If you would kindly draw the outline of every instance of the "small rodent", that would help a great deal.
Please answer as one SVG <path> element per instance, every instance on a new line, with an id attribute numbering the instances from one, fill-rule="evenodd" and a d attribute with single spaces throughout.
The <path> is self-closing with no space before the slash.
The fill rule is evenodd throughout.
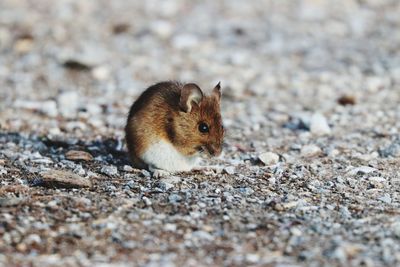
<path id="1" fill-rule="evenodd" d="M 162 170 L 170 172 L 189 171 L 197 164 L 200 154 L 205 152 L 212 156 L 217 156 L 221 154 L 224 131 L 220 110 L 221 92 L 220 82 L 215 86 L 210 95 L 205 95 L 198 85 L 191 83 L 183 84 L 176 81 L 159 82 L 145 90 L 133 104 L 130 110 L 125 130 L 127 146 L 134 167 L 152 170 Z"/>

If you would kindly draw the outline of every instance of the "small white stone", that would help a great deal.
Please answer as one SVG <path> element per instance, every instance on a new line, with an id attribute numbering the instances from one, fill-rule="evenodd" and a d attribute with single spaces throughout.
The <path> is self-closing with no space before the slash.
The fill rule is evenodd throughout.
<path id="1" fill-rule="evenodd" d="M 196 36 L 187 34 L 181 34 L 183 35 L 179 35 L 173 38 L 172 43 L 175 48 L 180 49 L 185 49 L 193 47 L 197 45 L 198 44 L 198 40 Z"/>
<path id="2" fill-rule="evenodd" d="M 0 175 L 4 175 L 7 174 L 7 170 L 5 169 L 1 166 L 0 167 Z"/>
<path id="3" fill-rule="evenodd" d="M 97 66 L 99 67 L 95 67 L 91 72 L 94 78 L 101 81 L 108 79 L 110 75 L 110 70 L 105 66 Z"/>
<path id="4" fill-rule="evenodd" d="M 52 208 L 57 207 L 58 203 L 59 205 L 58 201 L 54 200 L 53 200 L 49 202 L 48 202 L 47 206 Z"/>
<path id="5" fill-rule="evenodd" d="M 354 159 L 355 158 L 368 162 L 379 157 L 379 153 L 377 152 L 373 152 L 369 154 L 358 154 L 354 155 Z"/>
<path id="6" fill-rule="evenodd" d="M 382 183 L 386 182 L 386 179 L 383 177 L 376 176 L 372 177 L 369 177 L 368 180 L 374 183 Z"/>
<path id="7" fill-rule="evenodd" d="M 74 168 L 73 172 L 81 176 L 85 176 L 86 174 L 85 170 L 83 169 L 82 165 L 77 165 L 75 169 Z"/>
<path id="8" fill-rule="evenodd" d="M 358 167 L 351 169 L 348 173 L 349 175 L 366 174 L 367 174 L 377 171 L 377 169 L 367 166 L 360 166 L 362 167 Z"/>
<path id="9" fill-rule="evenodd" d="M 49 134 L 49 135 L 54 136 L 56 136 L 61 134 L 61 130 L 57 127 L 53 127 L 48 130 Z"/>
<path id="10" fill-rule="evenodd" d="M 224 170 L 227 174 L 232 175 L 235 173 L 235 167 L 233 166 L 227 166 L 229 167 L 225 167 Z"/>
<path id="11" fill-rule="evenodd" d="M 36 110 L 51 117 L 56 117 L 58 114 L 57 106 L 56 102 L 52 100 L 42 101 L 33 101 L 21 100 L 17 100 L 13 105 L 17 108 L 21 108 L 25 109 Z"/>
<path id="12" fill-rule="evenodd" d="M 310 126 L 310 130 L 312 134 L 319 135 L 327 135 L 331 134 L 331 130 L 326 119 L 323 115 L 319 113 L 315 113 L 311 118 Z"/>
<path id="13" fill-rule="evenodd" d="M 270 152 L 266 152 L 264 153 L 263 153 L 258 156 L 259 160 L 263 162 L 264 164 L 268 166 L 277 164 L 279 161 L 279 155 L 275 154 L 277 153 Z"/>
<path id="14" fill-rule="evenodd" d="M 118 174 L 118 172 L 117 167 L 113 166 L 104 166 L 102 167 L 100 172 L 109 176 L 113 176 Z"/>
<path id="15" fill-rule="evenodd" d="M 59 112 L 60 110 L 61 115 L 67 118 L 72 118 L 76 116 L 77 111 L 79 107 L 79 96 L 77 92 L 75 91 L 67 91 L 60 94 L 57 99 L 58 106 Z"/>
<path id="16" fill-rule="evenodd" d="M 153 178 L 157 178 L 168 177 L 171 173 L 168 171 L 163 170 L 159 169 L 156 169 L 152 170 L 152 176 Z"/>
<path id="17" fill-rule="evenodd" d="M 340 151 L 336 149 L 333 149 L 329 151 L 328 156 L 333 158 L 334 157 L 338 156 L 340 153 Z"/>
<path id="18" fill-rule="evenodd" d="M 72 48 L 67 48 L 59 54 L 60 61 L 65 62 L 71 61 L 73 62 L 77 62 L 81 64 L 90 68 L 100 65 L 108 61 L 109 56 L 108 51 L 98 43 L 92 42 L 94 43 L 86 43 L 82 44 L 78 47 Z"/>
<path id="19" fill-rule="evenodd" d="M 151 206 L 152 205 L 152 201 L 148 198 L 144 196 L 142 199 L 147 206 Z"/>
<path id="20" fill-rule="evenodd" d="M 87 103 L 85 107 L 86 107 L 87 112 L 91 115 L 97 115 L 101 114 L 103 110 L 102 109 L 98 104 L 92 103 Z"/>
<path id="21" fill-rule="evenodd" d="M 290 227 L 290 231 L 292 235 L 297 236 L 301 236 L 303 234 L 301 230 L 300 229 L 296 227 L 292 227 L 291 229 Z"/>
<path id="22" fill-rule="evenodd" d="M 246 260 L 251 263 L 256 263 L 260 260 L 260 256 L 258 254 L 250 253 L 248 254 L 246 254 Z"/>
<path id="23" fill-rule="evenodd" d="M 89 119 L 88 123 L 92 126 L 98 128 L 100 128 L 104 126 L 104 121 L 98 118 L 94 117 L 89 117 Z"/>
<path id="24" fill-rule="evenodd" d="M 276 178 L 274 177 L 272 177 L 268 179 L 268 181 L 271 185 L 275 185 L 276 181 Z"/>
<path id="25" fill-rule="evenodd" d="M 172 34 L 173 30 L 172 24 L 167 21 L 163 20 L 157 20 L 153 22 L 152 22 L 150 26 L 151 31 L 159 37 L 163 39 L 169 38 Z"/>
<path id="26" fill-rule="evenodd" d="M 32 234 L 28 236 L 25 239 L 26 243 L 31 244 L 40 244 L 41 242 L 42 241 L 40 236 L 36 234 Z"/>
<path id="27" fill-rule="evenodd" d="M 48 100 L 43 102 L 42 103 L 40 110 L 45 114 L 51 117 L 56 117 L 58 114 L 57 106 L 56 102 L 52 100 Z"/>
<path id="28" fill-rule="evenodd" d="M 162 189 L 166 191 L 168 191 L 168 190 L 173 188 L 174 186 L 175 185 L 171 183 L 166 181 L 161 180 L 160 183 L 161 190 Z"/>
<path id="29" fill-rule="evenodd" d="M 191 234 L 191 238 L 197 238 L 201 240 L 208 240 L 210 241 L 214 239 L 214 237 L 209 233 L 205 231 L 199 230 L 197 231 L 196 231 Z"/>
<path id="30" fill-rule="evenodd" d="M 387 193 L 386 192 L 383 196 L 378 198 L 378 200 L 379 200 L 387 204 L 390 204 L 392 201 L 391 196 Z"/>
<path id="31" fill-rule="evenodd" d="M 168 190 L 172 188 L 177 184 L 178 184 L 183 180 L 180 177 L 176 176 L 167 176 L 169 177 L 162 178 L 160 181 L 160 183 L 164 190 L 168 191 Z"/>
<path id="32" fill-rule="evenodd" d="M 123 168 L 124 171 L 128 172 L 132 172 L 134 170 L 131 166 L 127 165 L 124 165 Z"/>
<path id="33" fill-rule="evenodd" d="M 314 157 L 319 155 L 323 152 L 322 151 L 318 146 L 311 144 L 310 145 L 306 145 L 301 148 L 300 155 L 303 157 L 309 158 L 310 157 Z"/>
<path id="34" fill-rule="evenodd" d="M 176 224 L 168 223 L 164 225 L 164 230 L 166 231 L 175 232 L 177 228 L 177 225 Z"/>
<path id="35" fill-rule="evenodd" d="M 394 233 L 397 238 L 400 238 L 400 222 L 396 222 L 392 224 L 392 228 Z"/>

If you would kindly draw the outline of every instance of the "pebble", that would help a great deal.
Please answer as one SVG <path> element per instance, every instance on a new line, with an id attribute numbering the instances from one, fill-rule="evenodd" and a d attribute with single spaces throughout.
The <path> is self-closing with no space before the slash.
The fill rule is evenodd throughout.
<path id="1" fill-rule="evenodd" d="M 67 118 L 73 118 L 75 117 L 79 107 L 79 101 L 80 99 L 78 93 L 75 91 L 65 91 L 60 94 L 57 98 L 58 109 L 62 116 L 66 117 Z"/>
<path id="2" fill-rule="evenodd" d="M 142 199 L 144 203 L 148 206 L 151 206 L 152 205 L 152 201 L 148 198 L 144 196 L 143 195 Z"/>
<path id="3" fill-rule="evenodd" d="M 134 168 L 128 165 L 124 165 L 123 167 L 123 171 L 128 172 L 133 172 L 134 170 Z"/>
<path id="4" fill-rule="evenodd" d="M 343 206 L 343 207 L 340 208 L 340 214 L 342 218 L 347 219 L 351 218 L 352 217 L 351 213 L 348 208 Z"/>
<path id="5" fill-rule="evenodd" d="M 133 189 L 136 188 L 136 182 L 132 180 L 131 180 L 127 182 L 126 185 L 129 189 Z"/>
<path id="6" fill-rule="evenodd" d="M 103 166 L 100 171 L 102 173 L 108 176 L 114 176 L 118 174 L 118 170 L 116 166 Z"/>
<path id="7" fill-rule="evenodd" d="M 24 197 L 0 197 L 0 207 L 7 207 L 16 206 L 26 201 L 27 199 Z"/>
<path id="8" fill-rule="evenodd" d="M 168 197 L 169 201 L 169 202 L 174 203 L 180 202 L 182 199 L 182 198 L 180 195 L 176 194 L 172 194 Z"/>
<path id="9" fill-rule="evenodd" d="M 26 243 L 31 245 L 32 244 L 40 244 L 42 241 L 41 237 L 39 235 L 35 234 L 31 234 L 25 238 L 24 241 Z"/>
<path id="10" fill-rule="evenodd" d="M 400 157 L 400 140 L 397 140 L 393 142 L 390 145 L 383 148 L 379 149 L 379 155 L 383 157 L 396 157 L 396 158 Z"/>
<path id="11" fill-rule="evenodd" d="M 0 175 L 4 175 L 8 173 L 6 169 L 4 167 L 0 166 Z"/>
<path id="12" fill-rule="evenodd" d="M 83 169 L 82 165 L 78 164 L 80 165 L 77 165 L 73 171 L 75 173 L 81 176 L 85 176 L 86 175 L 86 171 Z"/>
<path id="13" fill-rule="evenodd" d="M 359 166 L 361 167 L 356 167 L 351 169 L 348 173 L 348 174 L 353 176 L 358 175 L 360 175 L 372 173 L 377 171 L 378 170 L 372 167 L 366 166 Z"/>
<path id="14" fill-rule="evenodd" d="M 230 175 L 236 174 L 235 173 L 235 167 L 233 166 L 229 166 L 224 168 L 225 173 L 229 174 Z"/>
<path id="15" fill-rule="evenodd" d="M 322 154 L 322 150 L 317 146 L 313 144 L 308 144 L 310 145 L 304 145 L 301 149 L 300 154 L 302 157 L 309 158 L 318 156 Z"/>
<path id="16" fill-rule="evenodd" d="M 312 134 L 317 135 L 327 135 L 331 134 L 331 129 L 326 119 L 322 114 L 318 113 L 314 113 L 311 118 L 310 125 L 310 130 Z"/>
<path id="17" fill-rule="evenodd" d="M 214 236 L 213 236 L 209 233 L 205 231 L 199 230 L 197 231 L 192 232 L 189 238 L 189 239 L 196 238 L 203 240 L 208 240 L 210 241 L 214 239 Z"/>
<path id="18" fill-rule="evenodd" d="M 259 160 L 267 166 L 275 165 L 276 164 L 279 162 L 279 155 L 275 154 L 277 153 L 270 152 L 267 152 L 263 153 L 258 156 Z"/>
<path id="19" fill-rule="evenodd" d="M 377 188 L 383 188 L 386 182 L 387 182 L 385 178 L 383 177 L 375 176 L 373 177 L 369 177 L 368 180 L 370 183 L 372 185 Z"/>
<path id="20" fill-rule="evenodd" d="M 391 227 L 393 231 L 395 236 L 400 239 L 400 222 L 394 222 Z"/>
<path id="21" fill-rule="evenodd" d="M 227 202 L 231 202 L 234 201 L 234 196 L 232 196 L 232 194 L 228 192 L 223 192 L 223 195 L 225 199 Z"/>
<path id="22" fill-rule="evenodd" d="M 172 41 L 172 45 L 177 49 L 186 49 L 191 48 L 197 45 L 198 43 L 198 39 L 195 35 L 185 34 L 181 34 L 183 35 L 178 35 L 174 37 Z"/>
<path id="23" fill-rule="evenodd" d="M 18 53 L 26 53 L 30 51 L 33 47 L 34 43 L 33 44 L 33 39 L 29 38 L 24 38 L 17 40 L 14 46 L 14 50 Z"/>
<path id="24" fill-rule="evenodd" d="M 90 69 L 103 64 L 103 63 L 107 62 L 108 54 L 107 50 L 102 47 L 99 43 L 83 43 L 79 48 L 75 49 L 70 49 L 60 52 L 60 61 L 64 63 L 65 66 L 69 64 L 74 65 L 79 65 L 81 68 Z"/>
<path id="25" fill-rule="evenodd" d="M 168 223 L 164 225 L 164 230 L 166 231 L 175 232 L 177 229 L 177 225 L 172 223 Z"/>
<path id="26" fill-rule="evenodd" d="M 104 66 L 100 66 L 93 68 L 91 72 L 94 78 L 100 81 L 104 81 L 108 79 L 109 79 L 110 75 L 110 71 L 108 67 Z"/>
<path id="27" fill-rule="evenodd" d="M 387 204 L 388 204 L 392 203 L 392 199 L 390 195 L 391 194 L 385 193 L 384 195 L 378 198 L 378 200 L 379 200 Z"/>
<path id="28" fill-rule="evenodd" d="M 245 188 L 240 188 L 239 191 L 240 193 L 246 196 L 252 195 L 254 192 L 254 190 L 253 189 L 248 187 L 243 187 Z"/>
<path id="29" fill-rule="evenodd" d="M 356 104 L 356 100 L 355 96 L 351 95 L 344 95 L 340 96 L 337 100 L 337 101 L 339 104 L 344 106 L 349 105 L 354 105 Z"/>
<path id="30" fill-rule="evenodd" d="M 174 188 L 175 185 L 180 183 L 182 179 L 180 177 L 176 176 L 170 176 L 166 178 L 162 178 L 159 183 L 160 188 L 164 190 L 165 191 L 167 191 L 173 188 Z"/>
<path id="31" fill-rule="evenodd" d="M 84 151 L 73 150 L 69 150 L 65 155 L 66 159 L 74 161 L 89 161 L 93 160 L 93 156 L 89 153 Z"/>
<path id="32" fill-rule="evenodd" d="M 151 177 L 151 173 L 148 171 L 144 169 L 143 169 L 139 172 L 145 177 L 150 178 Z"/>
<path id="33" fill-rule="evenodd" d="M 14 104 L 14 108 L 19 108 L 38 111 L 50 117 L 56 117 L 58 114 L 57 104 L 54 100 L 40 101 L 17 100 L 16 100 Z"/>
<path id="34" fill-rule="evenodd" d="M 91 183 L 89 179 L 84 178 L 72 172 L 59 170 L 51 170 L 49 171 L 40 173 L 40 177 L 41 177 L 38 182 L 39 184 L 40 185 L 48 187 L 71 188 L 91 187 Z"/>
<path id="35" fill-rule="evenodd" d="M 150 28 L 152 32 L 156 34 L 157 36 L 163 39 L 167 39 L 168 38 L 172 35 L 173 29 L 171 23 L 165 20 L 156 20 L 150 24 Z"/>

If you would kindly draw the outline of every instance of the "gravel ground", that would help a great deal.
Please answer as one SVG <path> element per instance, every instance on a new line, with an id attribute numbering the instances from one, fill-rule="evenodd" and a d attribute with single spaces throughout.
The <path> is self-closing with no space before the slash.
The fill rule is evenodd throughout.
<path id="1" fill-rule="evenodd" d="M 0 8 L 0 266 L 339 266 L 400 266 L 400 105 L 400 2 L 387 0 L 219 1 L 157 1 L 1 0 Z M 158 81 L 171 79 L 196 82 L 204 89 L 210 89 L 220 80 L 223 87 L 223 117 L 227 132 L 223 154 L 218 159 L 205 159 L 203 165 L 212 167 L 207 170 L 155 178 L 149 172 L 130 168 L 123 137 L 123 129 L 129 107 L 144 88 Z"/>

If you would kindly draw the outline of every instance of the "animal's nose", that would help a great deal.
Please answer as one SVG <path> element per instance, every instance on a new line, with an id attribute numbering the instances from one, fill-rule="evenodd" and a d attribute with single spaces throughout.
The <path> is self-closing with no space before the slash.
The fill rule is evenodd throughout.
<path id="1" fill-rule="evenodd" d="M 210 154 L 213 156 L 218 156 L 220 155 L 222 151 L 222 147 L 219 145 L 212 145 L 210 150 Z"/>
<path id="2" fill-rule="evenodd" d="M 222 151 L 222 147 L 220 145 L 216 151 L 215 156 L 219 156 L 220 155 Z"/>

